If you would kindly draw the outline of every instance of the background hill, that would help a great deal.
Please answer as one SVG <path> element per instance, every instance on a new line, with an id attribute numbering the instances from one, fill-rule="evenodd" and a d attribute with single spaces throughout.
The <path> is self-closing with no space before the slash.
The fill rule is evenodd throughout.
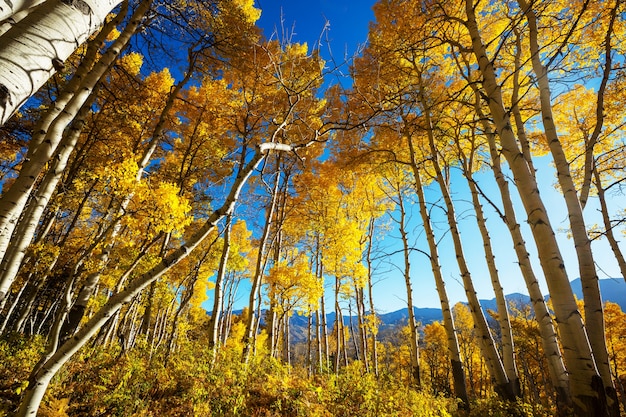
<path id="1" fill-rule="evenodd" d="M 408 323 L 408 307 L 379 315 L 380 323 L 379 336 L 380 340 L 391 340 L 400 328 Z M 604 300 L 619 304 L 623 311 L 626 311 L 626 283 L 622 278 L 600 279 L 600 288 Z M 294 314 L 291 319 L 291 329 L 292 343 L 300 343 L 307 341 L 307 333 L 308 319 L 304 316 Z M 414 307 L 414 313 L 417 321 L 424 325 L 431 323 L 438 320 L 442 320 L 442 314 L 441 309 L 433 308 L 422 308 Z M 518 293 L 506 295 L 508 301 L 520 306 L 530 303 L 530 296 Z M 497 310 L 495 298 L 480 300 L 483 310 Z M 580 279 L 576 279 L 570 283 L 577 298 L 582 299 L 582 288 Z M 330 330 L 335 320 L 335 312 L 327 314 L 326 318 Z M 350 317 L 344 315 L 344 324 L 349 325 Z M 356 327 L 357 320 L 353 315 L 352 320 Z"/>

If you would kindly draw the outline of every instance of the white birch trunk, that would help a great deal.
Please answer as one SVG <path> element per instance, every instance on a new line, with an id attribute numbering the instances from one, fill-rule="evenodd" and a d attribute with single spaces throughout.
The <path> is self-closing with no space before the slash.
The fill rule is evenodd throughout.
<path id="1" fill-rule="evenodd" d="M 218 332 L 219 328 L 221 309 L 223 305 L 223 283 L 226 273 L 230 249 L 230 235 L 232 219 L 231 218 L 227 218 L 224 232 L 223 247 L 215 282 L 213 306 L 209 322 L 208 339 L 209 348 L 213 349 L 219 345 L 219 336 Z"/>
<path id="2" fill-rule="evenodd" d="M 56 71 L 55 67 L 59 67 L 103 22 L 106 17 L 122 0 L 48 0 L 31 12 L 28 16 L 17 23 L 0 38 L 0 125 L 4 124 L 12 114 L 32 96 Z"/>
<path id="3" fill-rule="evenodd" d="M 247 181 L 266 155 L 267 150 L 272 148 L 271 144 L 259 148 L 257 152 L 247 165 L 240 170 L 223 205 L 212 213 L 204 224 L 188 241 L 150 270 L 129 284 L 126 289 L 112 296 L 109 300 L 75 335 L 60 346 L 52 356 L 35 372 L 30 377 L 28 386 L 16 417 L 36 416 L 40 404 L 51 380 L 61 367 L 121 308 L 123 304 L 130 302 L 138 293 L 169 270 L 187 256 L 216 228 L 219 221 L 233 212 L 236 203 Z"/>
<path id="4" fill-rule="evenodd" d="M 533 70 L 537 78 L 537 83 L 539 88 L 542 120 L 546 137 L 557 172 L 558 181 L 566 204 L 572 236 L 577 256 L 584 300 L 585 323 L 594 361 L 602 380 L 607 396 L 609 409 L 615 416 L 619 415 L 619 408 L 615 389 L 612 378 L 605 338 L 605 327 L 602 302 L 593 254 L 591 248 L 591 242 L 588 236 L 582 208 L 570 171 L 568 162 L 563 148 L 560 141 L 552 112 L 551 95 L 548 76 L 548 70 L 541 62 L 538 40 L 538 25 L 535 14 L 530 5 L 524 0 L 519 0 L 519 4 L 524 10 L 529 24 L 530 42 L 530 48 Z M 586 144 L 587 152 L 592 152 L 593 143 Z M 585 158 L 590 161 L 593 157 L 589 155 Z M 596 121 L 601 124 L 601 119 Z"/>
<path id="5" fill-rule="evenodd" d="M 43 3 L 46 0 L 0 0 L 0 22 L 3 22 L 8 19 L 16 17 L 15 15 L 33 8 Z"/>
<path id="6" fill-rule="evenodd" d="M 605 395 L 597 389 L 599 376 L 592 354 L 582 318 L 575 301 L 559 248 L 544 205 L 539 195 L 536 181 L 519 149 L 506 111 L 503 104 L 501 90 L 497 82 L 495 71 L 480 37 L 472 0 L 466 0 L 467 27 L 472 41 L 472 48 L 483 78 L 483 86 L 488 98 L 488 105 L 499 135 L 503 154 L 509 163 L 519 191 L 537 247 L 540 260 L 551 294 L 561 337 L 564 347 L 564 355 L 570 376 L 570 387 L 576 415 L 603 415 L 601 395 Z"/>
<path id="7" fill-rule="evenodd" d="M 516 214 L 511 198 L 508 183 L 501 169 L 501 159 L 497 148 L 495 135 L 480 107 L 480 95 L 475 85 L 472 86 L 476 99 L 475 107 L 489 144 L 489 148 L 492 161 L 491 165 L 493 174 L 499 189 L 504 208 L 503 219 L 509 229 L 519 266 L 527 287 L 542 340 L 542 344 L 548 364 L 549 373 L 557 393 L 557 410 L 564 412 L 571 406 L 571 399 L 569 391 L 569 376 L 565 367 L 559 345 L 558 338 L 552 317 L 548 310 L 544 297 L 534 272 L 522 233 L 516 218 Z"/>
<path id="8" fill-rule="evenodd" d="M 455 394 L 461 401 L 460 407 L 469 411 L 469 401 L 465 377 L 465 371 L 463 367 L 463 362 L 461 358 L 457 334 L 441 269 L 438 253 L 437 244 L 426 205 L 425 197 L 419 169 L 416 162 L 414 147 L 409 137 L 407 137 L 410 154 L 412 171 L 413 171 L 415 183 L 415 190 L 418 197 L 420 215 L 422 219 L 423 225 L 429 248 L 431 267 L 435 281 L 437 291 L 440 301 L 443 319 L 443 323 L 447 338 L 448 354 L 452 371 L 452 376 Z"/>
<path id="9" fill-rule="evenodd" d="M 51 166 L 43 179 L 20 221 L 8 250 L 0 263 L 0 300 L 2 300 L 2 294 L 7 294 L 11 285 L 16 277 L 25 255 L 26 251 L 32 240 L 42 215 L 56 188 L 79 137 L 83 123 L 79 123 L 77 126 L 73 126 L 61 143 L 59 151 Z"/>
<path id="10" fill-rule="evenodd" d="M 507 303 L 501 283 L 494 256 L 490 238 L 481 204 L 479 198 L 477 187 L 472 178 L 471 173 L 467 173 L 468 177 L 468 181 L 476 214 L 477 221 L 483 243 L 484 250 L 489 273 L 492 283 L 497 304 L 498 320 L 500 327 L 502 342 L 502 360 L 506 374 L 510 382 L 511 388 L 514 395 L 519 397 L 521 394 L 520 384 L 516 366 L 513 336 L 509 315 Z"/>
<path id="11" fill-rule="evenodd" d="M 410 249 L 406 227 L 406 213 L 404 199 L 401 188 L 398 184 L 397 191 L 397 202 L 400 212 L 400 219 L 396 221 L 398 224 L 403 247 L 404 265 L 404 270 L 403 272 L 407 294 L 408 324 L 410 331 L 410 335 L 411 381 L 418 389 L 421 385 L 419 361 L 419 336 L 417 330 L 417 324 L 415 319 L 412 290 L 411 276 Z"/>
<path id="12" fill-rule="evenodd" d="M 45 166 L 54 154 L 62 138 L 63 132 L 79 110 L 90 97 L 95 86 L 108 70 L 134 33 L 151 2 L 145 0 L 136 11 L 128 25 L 90 72 L 83 68 L 77 83 L 72 86 L 64 98 L 64 103 L 56 103 L 54 109 L 49 112 L 48 119 L 57 114 L 58 116 L 46 126 L 39 125 L 30 145 L 27 157 L 23 164 L 18 177 L 9 189 L 0 197 L 0 259 L 4 258 L 6 251 L 23 210 L 32 190 L 36 180 Z M 15 276 L 3 275 L 0 290 L 0 301 L 5 295 L 4 288 L 10 286 Z M 31 219 L 27 221 L 35 222 L 39 219 Z"/>

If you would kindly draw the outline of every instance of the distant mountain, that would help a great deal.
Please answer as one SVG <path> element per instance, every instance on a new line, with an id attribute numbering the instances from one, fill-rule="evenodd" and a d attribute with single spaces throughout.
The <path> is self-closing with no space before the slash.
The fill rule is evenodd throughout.
<path id="1" fill-rule="evenodd" d="M 404 308 L 393 312 L 378 315 L 380 321 L 379 340 L 388 340 L 394 337 L 398 328 L 408 323 L 408 309 Z M 600 279 L 600 289 L 604 301 L 610 301 L 618 304 L 626 312 L 626 283 L 622 278 L 617 279 Z M 300 343 L 307 341 L 308 317 L 294 313 L 290 320 L 291 343 Z M 426 325 L 443 318 L 441 309 L 435 308 L 422 308 L 414 307 L 414 312 L 417 322 Z M 521 307 L 530 303 L 530 296 L 518 293 L 506 295 L 507 301 L 512 302 Z M 480 300 L 483 310 L 497 310 L 496 300 L 494 298 L 489 300 Z M 576 279 L 571 283 L 574 294 L 582 300 L 582 288 L 580 279 Z M 327 329 L 332 329 L 335 319 L 335 312 L 326 314 Z M 344 322 L 347 326 L 350 321 L 349 315 L 343 315 Z M 357 321 L 356 316 L 352 316 L 352 323 L 356 326 Z"/>
<path id="2" fill-rule="evenodd" d="M 626 281 L 622 278 L 611 278 L 609 279 L 600 279 L 599 281 L 601 294 L 604 302 L 609 301 L 620 305 L 622 311 L 626 311 Z M 583 299 L 582 288 L 582 284 L 580 278 L 578 278 L 570 283 L 575 294 L 578 299 Z"/>

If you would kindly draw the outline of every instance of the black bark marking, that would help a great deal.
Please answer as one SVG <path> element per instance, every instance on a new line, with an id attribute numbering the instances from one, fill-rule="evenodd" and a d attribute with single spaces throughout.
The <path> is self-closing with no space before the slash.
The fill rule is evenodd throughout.
<path id="1" fill-rule="evenodd" d="M 90 7 L 85 1 L 81 0 L 61 0 L 63 4 L 64 3 L 70 6 L 75 8 L 83 14 L 85 15 L 89 15 L 93 12 L 92 11 Z"/>
<path id="2" fill-rule="evenodd" d="M 13 104 L 10 93 L 8 87 L 3 84 L 0 84 L 0 105 L 4 108 L 8 107 L 7 106 L 7 102 L 9 105 L 13 105 Z"/>

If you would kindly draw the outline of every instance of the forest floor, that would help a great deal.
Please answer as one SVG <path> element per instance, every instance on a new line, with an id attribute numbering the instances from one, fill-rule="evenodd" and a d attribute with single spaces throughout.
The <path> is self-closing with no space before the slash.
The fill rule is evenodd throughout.
<path id="1" fill-rule="evenodd" d="M 450 416 L 549 416 L 527 404 L 506 404 L 494 397 L 473 401 L 470 414 L 461 411 L 455 399 L 418 390 L 403 383 L 391 373 L 381 373 L 378 378 L 357 361 L 336 373 L 307 374 L 306 369 L 296 366 L 291 367 L 268 357 L 257 357 L 244 366 L 236 349 L 223 349 L 218 358 L 212 359 L 209 349 L 196 346 L 192 349 L 180 350 L 166 360 L 163 354 L 141 346 L 122 354 L 117 348 L 85 350 L 73 358 L 55 378 L 48 391 L 38 415 L 42 417 L 87 416 L 234 416 L 305 416 L 309 417 L 334 416 L 422 416 L 427 417 Z M 30 371 L 43 351 L 42 338 L 29 339 L 15 337 L 0 341 L 0 417 L 11 415 L 18 405 Z"/>

